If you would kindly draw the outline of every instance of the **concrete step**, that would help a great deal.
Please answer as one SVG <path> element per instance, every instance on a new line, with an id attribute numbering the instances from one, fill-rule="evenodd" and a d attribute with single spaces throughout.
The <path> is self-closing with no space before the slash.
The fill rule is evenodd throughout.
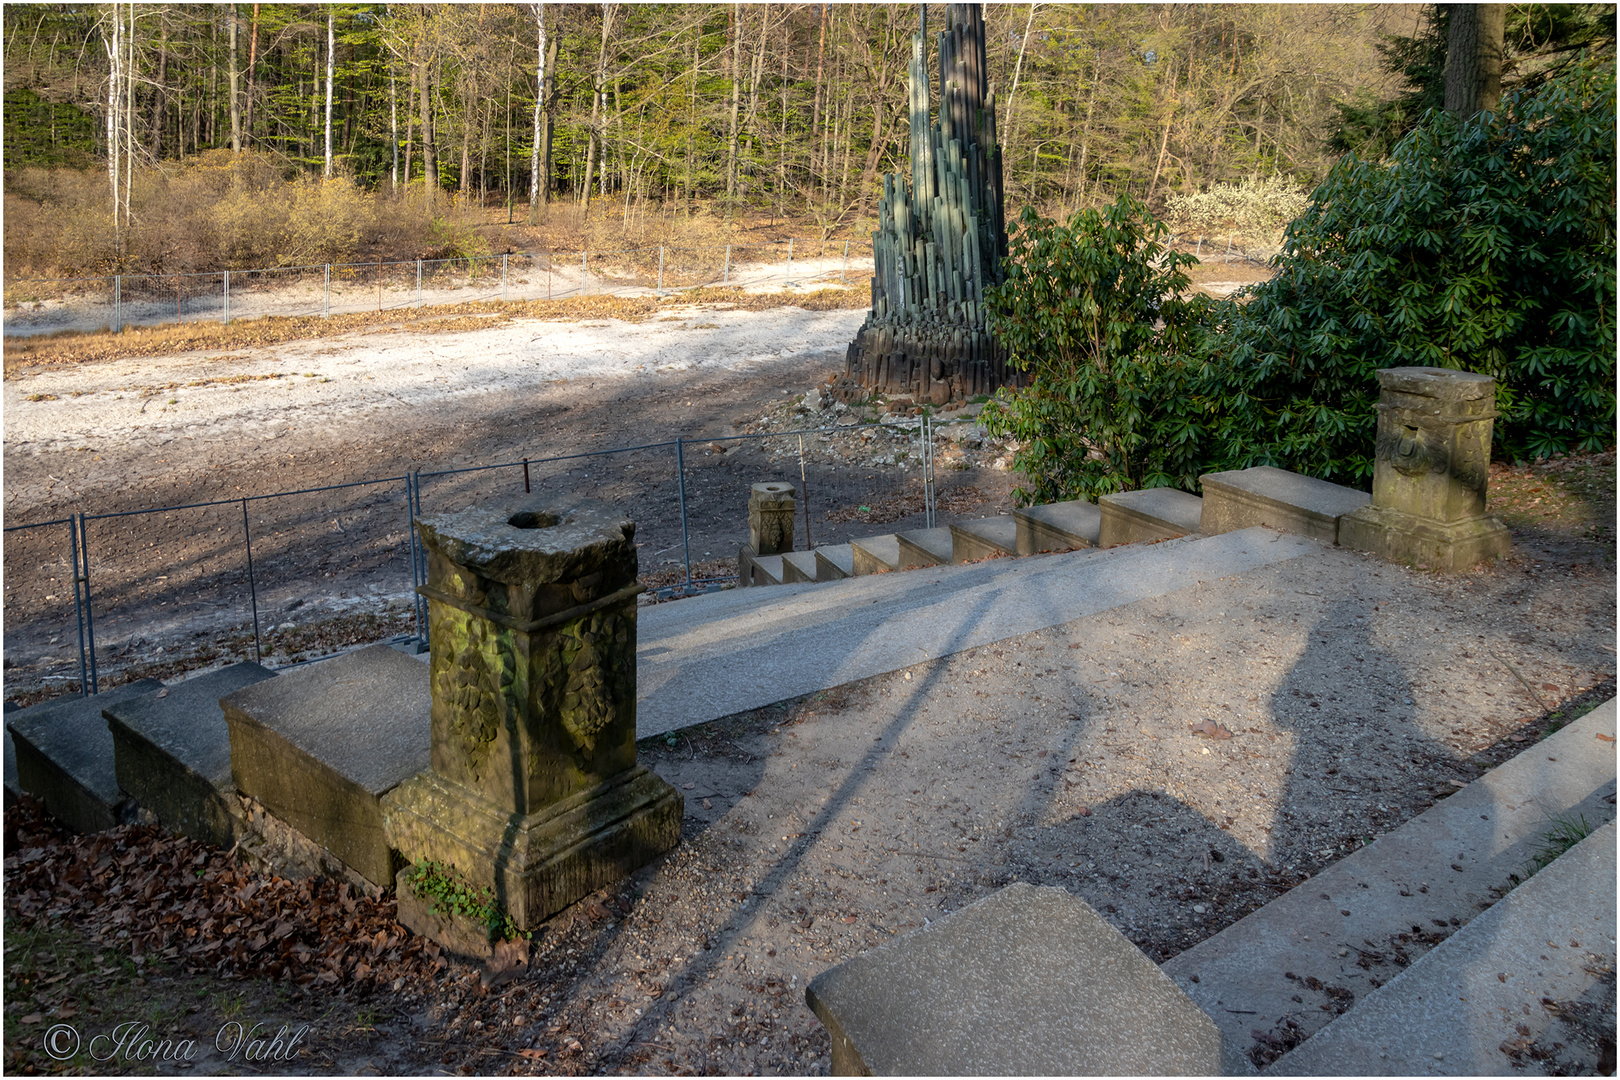
<path id="1" fill-rule="evenodd" d="M 891 572 L 900 569 L 901 559 L 898 537 L 893 533 L 852 540 L 852 576 L 861 576 Z"/>
<path id="2" fill-rule="evenodd" d="M 958 564 L 994 556 L 1014 556 L 1018 554 L 1017 545 L 1018 524 L 1011 515 L 1000 515 L 995 517 L 972 520 L 949 526 L 952 543 L 951 563 Z"/>
<path id="3" fill-rule="evenodd" d="M 835 581 L 854 576 L 852 544 L 841 544 L 815 548 L 816 581 L 821 582 Z"/>
<path id="4" fill-rule="evenodd" d="M 430 667 L 385 645 L 376 645 L 288 672 L 225 695 L 220 701 L 230 733 L 232 774 L 237 788 L 375 885 L 386 887 L 394 882 L 391 849 L 382 824 L 381 797 L 404 780 L 430 767 Z"/>
<path id="5" fill-rule="evenodd" d="M 13 739 L 18 789 L 41 798 L 50 813 L 70 829 L 88 834 L 118 825 L 126 800 L 118 784 L 114 761 L 113 737 L 101 710 L 120 701 L 164 688 L 156 679 L 143 679 L 90 696 L 60 698 L 11 713 L 5 724 Z"/>
<path id="6" fill-rule="evenodd" d="M 1611 700 L 1247 917 L 1167 962 L 1163 968 L 1226 1032 L 1230 1073 L 1254 1073 L 1256 1060 L 1315 1035 L 1351 1001 L 1360 1001 L 1401 971 L 1403 961 L 1473 920 L 1511 888 L 1513 874 L 1522 875 L 1551 816 L 1573 811 L 1594 825 L 1613 820 L 1616 769 L 1613 745 L 1597 737 L 1615 735 L 1615 703 Z"/>
<path id="7" fill-rule="evenodd" d="M 1203 499 L 1199 531 L 1208 535 L 1259 525 L 1316 539 L 1328 543 L 1337 543 L 1339 518 L 1371 503 L 1371 496 L 1362 491 L 1269 466 L 1260 466 L 1247 469 L 1208 474 L 1199 477 Z"/>
<path id="8" fill-rule="evenodd" d="M 1099 498 L 1100 521 L 1098 546 L 1106 548 L 1128 543 L 1152 542 L 1200 533 L 1202 499 L 1174 488 L 1161 487 L 1105 495 Z"/>
<path id="9" fill-rule="evenodd" d="M 782 583 L 787 584 L 816 581 L 818 576 L 817 561 L 814 551 L 795 551 L 782 555 Z"/>
<path id="10" fill-rule="evenodd" d="M 229 848 L 241 834 L 232 778 L 229 729 L 218 699 L 243 687 L 275 677 L 275 673 L 255 663 L 243 662 L 186 680 L 165 689 L 106 704 L 103 710 L 111 733 L 118 786 L 165 827 L 222 848 Z"/>
<path id="11" fill-rule="evenodd" d="M 949 527 L 909 530 L 896 536 L 900 557 L 899 569 L 906 570 L 951 563 L 952 559 L 952 533 Z"/>
<path id="12" fill-rule="evenodd" d="M 1357 1075 L 1600 1075 L 1613 1072 L 1613 981 L 1616 961 L 1616 828 L 1612 820 L 1566 852 L 1305 1043 L 1268 1067 L 1264 1074 L 1284 1076 Z M 1600 1065 L 1601 1047 L 1581 1047 L 1558 1022 L 1583 1002 L 1610 1013 L 1608 1060 Z M 1605 973 L 1609 981 L 1605 1002 L 1587 1001 Z M 1524 1053 L 1534 1045 L 1554 1060 Z"/>
<path id="13" fill-rule="evenodd" d="M 1016 550 L 1021 556 L 1046 551 L 1058 551 L 1097 546 L 1100 538 L 1101 510 L 1097 505 L 1083 500 L 1077 500 L 1035 506 L 1013 511 L 1013 517 L 1017 527 Z"/>
<path id="14" fill-rule="evenodd" d="M 783 555 L 754 555 L 745 547 L 740 549 L 738 563 L 739 583 L 740 587 L 777 585 L 783 584 Z"/>
<path id="15" fill-rule="evenodd" d="M 868 576 L 815 585 L 797 584 L 752 594 L 738 590 L 647 607 L 638 612 L 638 737 L 659 734 L 1044 628 L 1213 579 L 1317 553 L 1323 548 L 1313 541 L 1254 528 L 1215 537 L 1101 551 L 1096 549 Z"/>

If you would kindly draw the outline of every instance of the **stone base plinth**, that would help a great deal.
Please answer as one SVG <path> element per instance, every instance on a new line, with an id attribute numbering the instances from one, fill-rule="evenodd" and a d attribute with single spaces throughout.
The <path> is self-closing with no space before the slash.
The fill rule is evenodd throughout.
<path id="1" fill-rule="evenodd" d="M 1395 562 L 1445 572 L 1466 570 L 1480 563 L 1507 555 L 1511 550 L 1511 534 L 1503 524 L 1494 518 L 1480 517 L 1452 523 L 1442 523 L 1375 506 L 1366 506 L 1339 519 L 1339 545 L 1351 549 L 1368 551 Z"/>
<path id="2" fill-rule="evenodd" d="M 391 843 L 408 864 L 424 858 L 451 868 L 473 886 L 493 888 L 497 902 L 520 930 L 532 930 L 541 921 L 596 889 L 625 877 L 679 842 L 685 800 L 678 791 L 645 768 L 638 765 L 597 786 L 526 817 L 505 813 L 469 788 L 426 771 L 395 787 L 383 800 L 384 825 Z M 433 925 L 409 927 L 432 937 Z"/>

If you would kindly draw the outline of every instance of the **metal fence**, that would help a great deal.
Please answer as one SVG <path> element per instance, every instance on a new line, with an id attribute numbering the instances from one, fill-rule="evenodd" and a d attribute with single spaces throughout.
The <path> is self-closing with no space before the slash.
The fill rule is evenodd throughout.
<path id="1" fill-rule="evenodd" d="M 589 497 L 640 508 L 637 539 L 655 557 L 679 549 L 681 580 L 659 591 L 668 598 L 718 589 L 735 576 L 694 577 L 694 562 L 734 539 L 745 526 L 746 484 L 706 477 L 694 460 L 726 447 L 745 448 L 771 460 L 747 468 L 802 483 L 828 466 L 806 464 L 807 439 L 813 462 L 817 440 L 867 431 L 897 444 L 881 483 L 892 491 L 920 482 L 924 524 L 936 524 L 934 450 L 940 422 L 927 417 L 698 439 L 680 437 L 634 446 L 410 473 L 302 489 L 108 513 L 88 512 L 5 528 L 7 632 L 60 624 L 53 673 L 42 677 L 98 693 L 112 629 L 128 654 L 145 633 L 171 642 L 219 635 L 239 621 L 251 627 L 252 656 L 263 660 L 265 636 L 277 620 L 274 612 L 301 605 L 310 588 L 338 575 L 358 594 L 342 598 L 361 609 L 409 588 L 416 638 L 427 642 L 426 603 L 415 590 L 426 582 L 426 556 L 419 543 L 414 521 L 425 512 L 523 492 L 541 500 Z M 810 528 L 812 490 L 800 489 L 805 547 L 851 529 Z M 32 612 L 16 616 L 12 597 L 32 584 Z M 695 554 L 694 520 L 712 550 Z"/>
<path id="2" fill-rule="evenodd" d="M 458 258 L 319 264 L 187 274 L 131 274 L 73 278 L 7 280 L 4 286 L 3 333 L 11 337 L 68 331 L 121 330 L 127 326 L 232 321 L 270 316 L 303 317 L 413 309 L 426 306 L 485 301 L 528 301 L 588 295 L 663 295 L 692 288 L 735 286 L 758 290 L 805 289 L 863 281 L 871 271 L 870 241 L 787 240 L 777 243 L 699 247 L 651 245 L 613 250 L 556 250 Z"/>

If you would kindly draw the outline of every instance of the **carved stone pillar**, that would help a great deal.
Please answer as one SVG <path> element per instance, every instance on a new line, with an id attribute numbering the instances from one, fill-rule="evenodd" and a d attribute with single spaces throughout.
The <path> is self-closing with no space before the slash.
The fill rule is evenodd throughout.
<path id="1" fill-rule="evenodd" d="M 427 584 L 419 590 L 428 598 L 432 730 L 431 769 L 403 783 L 385 798 L 384 813 L 391 842 L 408 862 L 425 859 L 442 864 L 473 885 L 492 889 L 497 903 L 518 927 L 527 929 L 601 885 L 619 879 L 678 842 L 683 809 L 682 795 L 636 762 L 636 595 L 640 592 L 633 524 L 606 508 L 584 506 L 556 512 L 510 505 L 425 517 L 417 523 L 428 558 Z"/>
<path id="2" fill-rule="evenodd" d="M 758 556 L 781 554 L 794 550 L 796 492 L 794 486 L 785 482 L 767 482 L 752 485 L 748 507 L 748 521 L 752 554 Z"/>
<path id="3" fill-rule="evenodd" d="M 1509 553 L 1511 534 L 1500 522 L 1485 515 L 1495 399 L 1494 379 L 1483 375 L 1442 368 L 1395 368 L 1378 370 L 1380 385 L 1372 503 L 1340 519 L 1339 543 L 1346 547 L 1371 551 L 1395 561 L 1453 572 Z"/>

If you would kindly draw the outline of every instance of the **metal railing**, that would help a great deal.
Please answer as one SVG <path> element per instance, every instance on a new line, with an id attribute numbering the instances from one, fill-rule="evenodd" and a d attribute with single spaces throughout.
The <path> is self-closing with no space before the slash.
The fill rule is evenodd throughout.
<path id="1" fill-rule="evenodd" d="M 519 475 L 524 494 L 577 495 L 582 486 L 566 466 L 607 462 L 623 455 L 634 459 L 627 469 L 672 470 L 672 475 L 638 489 L 644 500 L 661 485 L 672 490 L 680 540 L 671 533 L 656 538 L 681 549 L 682 581 L 661 591 L 668 597 L 718 589 L 736 575 L 694 579 L 692 515 L 697 501 L 689 483 L 689 449 L 781 440 L 781 453 L 796 457 L 801 485 L 806 481 L 805 441 L 876 428 L 917 447 L 903 452 L 902 481 L 913 460 L 922 475 L 924 524 L 937 525 L 933 450 L 939 422 L 926 413 L 920 417 L 693 439 L 685 436 L 638 445 L 403 474 L 268 493 L 102 513 L 79 512 L 45 521 L 6 527 L 8 624 L 12 591 L 30 567 L 46 572 L 60 561 L 43 538 L 54 528 L 65 527 L 69 574 L 80 693 L 99 693 L 98 615 L 121 603 L 120 621 L 150 626 L 161 621 L 157 612 L 183 594 L 196 605 L 212 586 L 236 599 L 214 605 L 239 610 L 244 592 L 254 658 L 264 660 L 261 602 L 264 578 L 276 565 L 321 573 L 319 557 L 332 558 L 332 542 L 299 545 L 328 518 L 342 532 L 341 518 L 347 516 L 357 538 L 344 549 L 367 548 L 366 533 L 384 532 L 380 541 L 369 544 L 375 573 L 387 578 L 400 555 L 409 563 L 415 637 L 425 644 L 428 633 L 426 604 L 417 589 L 427 582 L 426 555 L 415 527 L 426 502 L 461 502 L 514 494 Z M 135 555 L 159 543 L 148 536 L 166 531 L 167 575 Z M 93 523 L 152 522 L 148 530 L 123 537 Z M 195 612 L 165 626 L 170 635 L 188 633 L 205 618 Z M 810 493 L 801 487 L 806 546 L 810 546 Z M 331 494 L 377 493 L 334 504 Z M 52 617 L 38 612 L 22 625 L 39 625 Z M 390 521 L 404 526 L 404 535 L 383 531 Z M 172 576 L 183 579 L 180 585 L 157 586 Z M 486 493 L 483 478 L 502 478 Z M 250 509 L 260 510 L 256 529 Z M 973 423 L 971 417 L 946 423 Z"/>
<path id="2" fill-rule="evenodd" d="M 104 275 L 95 277 L 10 279 L 4 283 L 3 333 L 10 337 L 69 331 L 123 330 L 126 326 L 233 321 L 271 316 L 304 317 L 405 310 L 435 305 L 498 301 L 522 302 L 590 295 L 663 295 L 698 288 L 736 286 L 758 290 L 843 286 L 870 272 L 870 241 L 789 240 L 781 242 L 705 247 L 650 245 L 613 250 L 563 249 L 437 259 L 311 264 L 198 273 Z"/>

